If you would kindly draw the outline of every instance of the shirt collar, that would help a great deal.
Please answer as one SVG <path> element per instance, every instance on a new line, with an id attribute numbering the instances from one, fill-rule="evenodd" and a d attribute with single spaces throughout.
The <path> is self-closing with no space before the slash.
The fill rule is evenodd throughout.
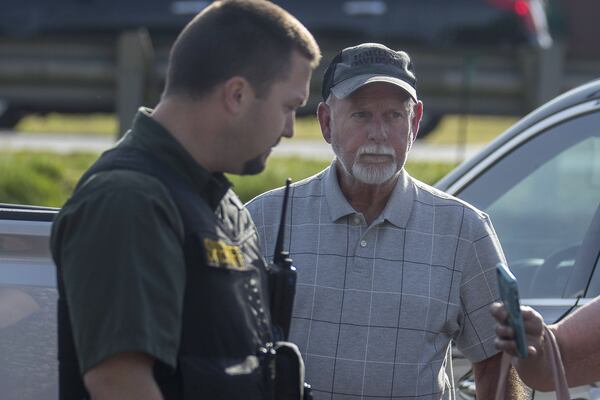
<path id="1" fill-rule="evenodd" d="M 381 215 L 376 219 L 381 221 L 386 220 L 398 227 L 406 227 L 411 213 L 415 196 L 415 190 L 414 185 L 410 176 L 403 168 L 397 182 L 391 195 Z M 342 192 L 338 182 L 336 161 L 334 160 L 326 172 L 322 182 L 324 186 L 323 190 L 327 203 L 332 222 L 337 222 L 340 218 L 357 213 L 350 204 Z"/>
<path id="2" fill-rule="evenodd" d="M 406 228 L 413 206 L 415 198 L 415 187 L 411 177 L 403 168 L 400 173 L 398 180 L 390 197 L 381 215 L 383 219 L 388 221 L 397 227 Z"/>
<path id="3" fill-rule="evenodd" d="M 324 186 L 323 190 L 328 206 L 332 222 L 334 222 L 347 215 L 355 214 L 356 212 L 344 196 L 339 185 L 337 174 L 336 160 L 334 159 L 332 163 L 326 172 L 322 182 Z"/>

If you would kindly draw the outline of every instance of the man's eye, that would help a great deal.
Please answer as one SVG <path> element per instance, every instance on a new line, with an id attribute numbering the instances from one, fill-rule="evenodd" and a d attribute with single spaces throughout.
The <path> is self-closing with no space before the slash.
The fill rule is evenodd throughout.
<path id="1" fill-rule="evenodd" d="M 399 112 L 390 112 L 390 115 L 392 119 L 398 119 L 403 117 L 403 114 Z"/>
<path id="2" fill-rule="evenodd" d="M 367 117 L 367 114 L 364 112 L 354 112 L 351 116 L 357 119 L 363 119 Z"/>

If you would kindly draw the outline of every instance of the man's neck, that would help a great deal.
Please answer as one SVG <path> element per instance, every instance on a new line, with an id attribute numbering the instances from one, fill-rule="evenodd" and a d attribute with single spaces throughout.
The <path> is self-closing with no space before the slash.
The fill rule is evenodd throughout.
<path id="1" fill-rule="evenodd" d="M 398 180 L 398 174 L 388 181 L 382 184 L 367 184 L 359 181 L 341 169 L 343 167 L 337 166 L 337 176 L 341 191 L 352 207 L 357 211 L 362 213 L 369 225 L 382 213 L 393 191 Z"/>
<path id="2" fill-rule="evenodd" d="M 218 136 L 214 133 L 216 130 L 211 117 L 215 112 L 202 111 L 198 106 L 194 107 L 193 102 L 180 101 L 167 99 L 160 102 L 154 110 L 151 116 L 169 132 L 197 162 L 210 172 L 214 172 L 219 171 L 218 164 L 215 160 L 215 145 L 213 137 Z M 202 120 L 189 117 L 195 114 L 199 114 L 203 116 Z M 196 126 L 199 122 L 203 126 Z M 209 107 L 208 102 L 205 107 Z"/>

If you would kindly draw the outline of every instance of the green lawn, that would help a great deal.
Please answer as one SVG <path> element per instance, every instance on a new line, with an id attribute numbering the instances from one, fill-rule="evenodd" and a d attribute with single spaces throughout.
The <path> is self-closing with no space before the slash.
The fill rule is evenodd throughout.
<path id="1" fill-rule="evenodd" d="M 16 152 L 2 151 L 0 155 L 0 199 L 0 203 L 28 204 L 58 207 L 64 203 L 83 171 L 97 158 L 97 154 L 89 153 L 80 153 L 63 155 L 47 152 L 30 152 L 22 151 Z"/>
<path id="2" fill-rule="evenodd" d="M 453 144 L 460 143 L 464 141 L 468 144 L 486 144 L 492 140 L 501 133 L 518 121 L 519 117 L 493 116 L 455 115 L 449 115 L 444 117 L 435 130 L 430 133 L 425 139 L 426 143 L 439 144 Z"/>
<path id="3" fill-rule="evenodd" d="M 64 155 L 47 152 L 14 152 L 2 151 L 0 155 L 0 188 L 0 203 L 28 204 L 58 207 L 65 202 L 82 173 L 98 156 L 93 153 L 76 153 Z M 267 190 L 283 185 L 287 176 L 296 181 L 311 176 L 324 168 L 329 162 L 294 158 L 282 158 L 272 157 L 268 162 L 266 170 L 259 175 L 245 177 L 231 176 L 236 192 L 244 202 Z M 434 183 L 450 170 L 455 164 L 436 163 L 408 162 L 407 169 L 412 175 L 426 182 Z"/>
<path id="4" fill-rule="evenodd" d="M 20 132 L 63 134 L 87 134 L 109 136 L 116 136 L 118 125 L 116 117 L 112 114 L 87 114 L 83 115 L 50 113 L 49 115 L 43 116 L 33 114 L 25 117 L 18 123 L 15 129 Z"/>
<path id="5" fill-rule="evenodd" d="M 60 206 L 66 199 L 81 174 L 93 161 L 98 155 L 89 153 L 79 153 L 67 155 L 59 155 L 47 152 L 0 152 L 0 198 L 0 202 L 54 206 Z M 242 200 L 246 201 L 267 190 L 283 185 L 286 177 L 290 176 L 296 181 L 316 173 L 327 165 L 328 161 L 307 160 L 298 158 L 273 158 L 269 162 L 267 169 L 260 175 L 249 177 L 231 177 Z M 481 116 L 462 116 L 450 115 L 443 119 L 437 129 L 426 138 L 427 142 L 441 144 L 452 144 L 462 140 L 462 135 L 465 131 L 467 143 L 474 144 L 486 143 L 515 122 L 517 118 Z M 30 116 L 23 119 L 17 127 L 17 131 L 77 134 L 116 135 L 117 123 L 113 114 L 94 114 L 83 116 L 50 114 L 44 117 Z M 434 183 L 449 171 L 455 164 L 408 162 L 407 169 L 412 175 L 428 183 Z M 319 125 L 315 117 L 303 117 L 296 120 L 296 139 L 322 141 Z"/>
<path id="6" fill-rule="evenodd" d="M 472 116 L 449 115 L 444 118 L 436 129 L 424 140 L 429 143 L 442 144 L 454 144 L 465 139 L 468 144 L 483 144 L 487 143 L 517 121 L 518 117 Z M 44 117 L 33 115 L 25 117 L 16 127 L 17 131 L 43 133 L 87 134 L 116 136 L 117 128 L 117 122 L 115 116 L 110 114 L 71 115 L 59 114 L 50 114 Z M 315 117 L 306 116 L 297 119 L 295 129 L 295 137 L 302 140 L 323 140 L 318 122 Z M 466 137 L 462 136 L 466 131 Z"/>
<path id="7" fill-rule="evenodd" d="M 118 127 L 117 118 L 112 114 L 97 114 L 77 115 L 52 113 L 45 116 L 36 115 L 32 114 L 22 119 L 16 127 L 16 130 L 20 132 L 62 134 L 87 134 L 109 136 L 116 136 Z M 297 119 L 295 128 L 296 132 L 296 137 L 306 140 L 322 140 L 319 125 L 315 117 L 310 116 Z"/>

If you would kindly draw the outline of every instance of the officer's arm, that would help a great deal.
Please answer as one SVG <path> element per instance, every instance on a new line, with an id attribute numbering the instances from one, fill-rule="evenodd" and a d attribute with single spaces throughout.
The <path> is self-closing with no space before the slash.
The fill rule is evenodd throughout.
<path id="1" fill-rule="evenodd" d="M 130 353 L 119 353 L 106 359 L 96 366 L 92 368 L 84 374 L 84 383 L 93 400 L 102 400 L 106 399 L 117 400 L 125 399 L 136 400 L 163 400 L 162 395 L 154 379 L 153 372 L 154 359 L 146 354 L 129 352 Z"/>

